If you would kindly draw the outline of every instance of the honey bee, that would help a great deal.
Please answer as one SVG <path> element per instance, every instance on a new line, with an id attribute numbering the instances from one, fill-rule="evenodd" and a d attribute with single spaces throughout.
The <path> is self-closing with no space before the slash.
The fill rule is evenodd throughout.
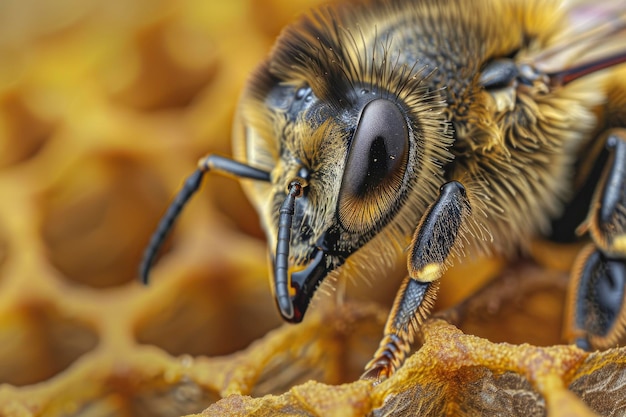
<path id="1" fill-rule="evenodd" d="M 314 10 L 284 30 L 266 60 L 254 71 L 238 105 L 233 142 L 235 160 L 215 155 L 204 157 L 168 210 L 148 246 L 140 272 L 145 283 L 157 250 L 185 203 L 198 188 L 204 174 L 209 171 L 241 178 L 266 232 L 272 269 L 271 288 L 281 317 L 288 322 L 300 323 L 320 283 L 365 269 L 376 276 L 398 259 L 406 259 L 408 273 L 401 283 L 379 346 L 362 377 L 380 382 L 402 366 L 421 324 L 433 306 L 441 276 L 451 261 L 462 261 L 473 252 L 512 255 L 536 236 L 549 236 L 552 224 L 559 219 L 560 228 L 590 239 L 572 270 L 565 329 L 566 338 L 586 350 L 614 345 L 626 332 L 626 14 L 626 4 L 559 0 L 377 0 L 362 4 L 347 3 Z M 575 219 L 565 207 L 582 204 L 586 218 Z M 592 196 L 581 203 L 576 199 L 591 187 Z"/>

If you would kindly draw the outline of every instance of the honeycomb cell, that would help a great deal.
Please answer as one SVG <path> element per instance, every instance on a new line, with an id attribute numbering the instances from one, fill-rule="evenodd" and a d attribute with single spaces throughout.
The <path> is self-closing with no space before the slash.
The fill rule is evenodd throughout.
<path id="1" fill-rule="evenodd" d="M 171 385 L 164 384 L 158 389 L 153 389 L 138 393 L 134 398 L 131 408 L 131 415 L 136 416 L 161 416 L 166 417 L 170 416 L 175 417 L 199 412 L 220 399 L 215 393 L 208 392 L 198 385 L 188 379 L 186 379 Z"/>
<path id="2" fill-rule="evenodd" d="M 19 386 L 41 382 L 63 371 L 82 355 L 93 349 L 98 344 L 98 335 L 89 325 L 73 317 L 69 317 L 49 304 L 35 301 L 23 303 L 0 316 L 0 379 L 0 383 L 8 383 Z"/>
<path id="3" fill-rule="evenodd" d="M 162 381 L 150 381 L 140 386 L 137 386 L 125 379 L 112 378 L 107 381 L 107 386 L 110 391 L 86 404 L 82 408 L 76 415 L 88 416 L 122 415 L 137 416 L 176 417 L 201 411 L 219 399 L 216 394 L 205 390 L 187 378 L 175 383 L 166 383 Z"/>
<path id="4" fill-rule="evenodd" d="M 187 27 L 160 22 L 137 33 L 132 41 L 130 53 L 136 62 L 126 83 L 117 86 L 111 91 L 114 99 L 118 104 L 145 111 L 152 111 L 175 108 L 182 108 L 188 105 L 194 98 L 214 78 L 217 68 L 214 52 L 206 38 Z M 128 57 L 121 56 L 122 61 Z M 121 67 L 126 66 L 121 62 Z M 118 73 L 115 77 L 120 78 Z"/>
<path id="5" fill-rule="evenodd" d="M 54 123 L 38 114 L 27 102 L 23 94 L 13 92 L 0 96 L 0 168 L 6 167 L 23 162 L 33 157 L 40 151 L 54 131 Z"/>
<path id="6" fill-rule="evenodd" d="M 558 271 L 543 270 L 533 265 L 520 265 L 518 269 L 506 271 L 500 278 L 487 284 L 472 297 L 469 304 L 475 304 L 465 311 L 464 319 L 458 326 L 466 333 L 485 338 L 493 342 L 504 342 L 516 344 L 529 343 L 538 346 L 549 346 L 562 343 L 561 334 L 567 275 Z"/>
<path id="7" fill-rule="evenodd" d="M 269 289 L 263 278 L 255 282 L 244 282 L 236 269 L 222 265 L 214 265 L 209 269 L 182 277 L 171 277 L 177 281 L 177 286 L 164 297 L 160 297 L 158 302 L 149 313 L 138 321 L 135 334 L 139 343 L 159 346 L 172 355 L 184 354 L 213 356 L 231 353 L 244 347 L 280 324 Z"/>
<path id="8" fill-rule="evenodd" d="M 168 197 L 158 180 L 136 160 L 124 154 L 108 153 L 88 157 L 75 164 L 58 184 L 42 194 L 40 207 L 44 210 L 41 233 L 48 250 L 50 261 L 70 281 L 98 288 L 115 286 L 135 280 L 137 276 L 137 268 L 145 245 L 158 219 L 163 203 Z"/>
<path id="9" fill-rule="evenodd" d="M 271 358 L 261 369 L 248 395 L 255 397 L 261 397 L 270 394 L 276 395 L 284 393 L 293 387 L 312 380 L 334 385 L 357 381 L 362 374 L 366 363 L 370 360 L 379 343 L 384 317 L 375 304 L 360 304 L 348 302 L 339 306 L 331 306 L 330 300 L 316 300 L 321 302 L 327 301 L 324 306 L 317 302 L 315 307 L 322 307 L 309 313 L 308 319 L 301 325 L 309 327 L 299 332 L 293 332 L 293 326 L 286 325 L 249 349 L 247 357 L 261 356 L 258 360 L 250 360 L 253 368 L 263 361 L 263 348 L 274 346 L 284 343 L 282 350 L 271 350 Z"/>

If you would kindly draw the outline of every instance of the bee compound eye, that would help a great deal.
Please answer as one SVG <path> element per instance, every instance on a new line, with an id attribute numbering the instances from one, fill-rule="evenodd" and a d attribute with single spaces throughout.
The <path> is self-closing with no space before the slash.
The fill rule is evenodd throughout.
<path id="1" fill-rule="evenodd" d="M 352 231 L 361 230 L 380 220 L 391 207 L 400 189 L 407 165 L 409 142 L 407 122 L 400 108 L 393 102 L 386 99 L 377 99 L 366 104 L 361 113 L 358 124 L 350 145 L 339 195 L 339 220 L 346 229 Z"/>

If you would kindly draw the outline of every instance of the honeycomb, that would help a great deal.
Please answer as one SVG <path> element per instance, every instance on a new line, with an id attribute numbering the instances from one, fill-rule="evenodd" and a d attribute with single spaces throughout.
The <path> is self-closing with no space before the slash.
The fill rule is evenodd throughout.
<path id="1" fill-rule="evenodd" d="M 281 324 L 268 287 L 265 243 L 256 216 L 237 183 L 210 175 L 168 240 L 148 288 L 139 285 L 136 276 L 142 250 L 163 210 L 199 157 L 211 151 L 229 155 L 231 122 L 238 95 L 249 72 L 264 57 L 282 26 L 322 0 L 232 0 L 227 2 L 146 0 L 130 2 L 97 0 L 3 1 L 0 16 L 0 335 L 0 416 L 111 416 L 252 415 L 353 416 L 432 415 L 617 416 L 626 414 L 626 349 L 587 353 L 561 343 L 560 330 L 567 273 L 524 260 L 508 266 L 500 260 L 480 260 L 455 268 L 444 278 L 437 308 L 440 313 L 424 325 L 422 346 L 394 377 L 376 386 L 357 379 L 376 348 L 401 271 L 389 271 L 389 277 L 374 283 L 349 283 L 343 292 L 325 288 L 302 325 Z"/>

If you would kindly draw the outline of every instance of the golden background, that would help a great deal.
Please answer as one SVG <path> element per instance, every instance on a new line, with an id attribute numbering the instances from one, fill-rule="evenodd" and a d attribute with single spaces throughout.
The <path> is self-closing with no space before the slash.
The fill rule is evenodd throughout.
<path id="1" fill-rule="evenodd" d="M 308 319 L 300 326 L 282 325 L 269 291 L 264 240 L 256 216 L 235 181 L 209 176 L 177 225 L 147 288 L 137 283 L 137 269 L 143 249 L 162 212 L 198 158 L 213 151 L 229 156 L 231 122 L 237 99 L 248 74 L 267 52 L 282 27 L 321 0 L 205 1 L 6 0 L 0 3 L 0 416 L 175 416 L 202 412 L 206 415 L 403 415 L 408 409 L 428 415 L 497 415 L 504 410 L 521 415 L 594 415 L 586 405 L 604 416 L 624 405 L 624 353 L 620 350 L 590 355 L 569 347 L 541 348 L 494 343 L 465 334 L 437 319 L 426 324 L 424 346 L 393 379 L 377 386 L 355 381 L 377 345 L 390 301 L 400 281 L 396 270 L 376 283 L 348 285 L 347 303 L 337 306 L 332 295 L 315 300 Z M 503 342 L 548 346 L 559 342 L 565 274 L 523 263 L 504 270 L 498 260 L 456 268 L 443 281 L 439 309 L 452 306 L 496 275 L 512 282 L 502 297 L 468 304 L 469 315 L 460 326 L 465 333 Z M 528 296 L 521 297 L 517 282 L 531 275 Z M 615 385 L 599 389 L 596 384 L 617 377 Z"/>

